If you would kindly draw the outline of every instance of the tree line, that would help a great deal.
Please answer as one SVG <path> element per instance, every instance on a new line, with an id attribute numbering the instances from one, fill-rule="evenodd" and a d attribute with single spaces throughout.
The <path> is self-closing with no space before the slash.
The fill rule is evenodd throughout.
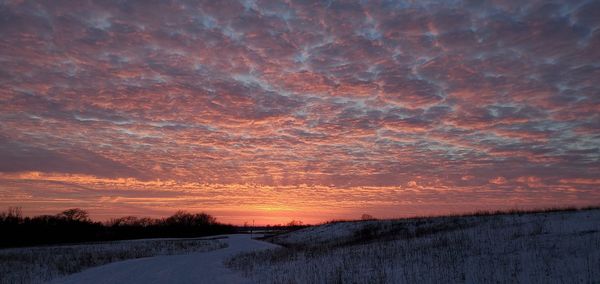
<path id="1" fill-rule="evenodd" d="M 212 235 L 234 233 L 236 227 L 217 222 L 216 218 L 206 213 L 191 213 L 184 211 L 178 211 L 170 217 L 162 218 L 143 218 L 132 216 L 114 218 L 106 222 L 96 222 L 91 220 L 87 211 L 79 208 L 68 209 L 55 215 L 43 215 L 31 217 L 24 217 L 19 207 L 10 207 L 7 211 L 0 213 L 0 247 L 10 247 L 40 245 L 72 243 L 104 241 L 144 238 L 189 237 L 198 237 Z"/>

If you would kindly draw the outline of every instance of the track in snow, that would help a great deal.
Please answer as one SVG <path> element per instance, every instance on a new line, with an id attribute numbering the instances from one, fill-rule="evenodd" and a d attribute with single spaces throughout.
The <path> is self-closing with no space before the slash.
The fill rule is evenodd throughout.
<path id="1" fill-rule="evenodd" d="M 250 235 L 243 235 L 227 235 L 227 239 L 222 240 L 228 242 L 228 247 L 208 252 L 193 253 L 185 255 L 179 255 L 161 256 L 128 260 L 113 263 L 88 269 L 53 281 L 51 283 L 140 283 L 144 284 L 159 283 L 248 283 L 249 281 L 233 271 L 225 267 L 223 263 L 227 258 L 239 253 L 278 247 L 273 244 L 252 239 Z"/>

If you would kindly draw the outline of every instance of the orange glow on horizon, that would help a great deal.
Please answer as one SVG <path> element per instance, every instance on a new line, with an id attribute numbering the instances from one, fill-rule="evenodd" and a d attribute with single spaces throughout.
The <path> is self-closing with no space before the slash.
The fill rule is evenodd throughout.
<path id="1" fill-rule="evenodd" d="M 223 222 L 285 223 L 295 220 L 313 224 L 333 219 L 357 219 L 363 214 L 386 218 L 508 208 L 600 205 L 600 96 L 600 36 L 596 1 L 490 1 L 477 4 L 467 1 L 175 1 L 78 1 L 78 5 L 52 1 L 3 1 L 0 46 L 0 207 L 21 206 L 27 214 L 53 214 L 72 207 L 86 208 L 99 221 L 121 215 L 166 216 L 179 209 L 210 212 Z"/>
<path id="2" fill-rule="evenodd" d="M 474 187 L 449 188 L 441 185 L 435 186 L 409 181 L 406 186 L 379 186 L 335 187 L 319 185 L 272 186 L 251 184 L 209 184 L 168 180 L 144 181 L 133 178 L 103 178 L 87 175 L 29 172 L 0 174 L 0 191 L 5 194 L 0 206 L 21 206 L 28 215 L 57 213 L 67 208 L 78 207 L 88 209 L 95 219 L 102 220 L 129 215 L 160 217 L 168 216 L 178 210 L 194 212 L 204 211 L 217 217 L 219 221 L 239 225 L 255 220 L 256 225 L 285 224 L 293 220 L 301 221 L 307 224 L 315 224 L 337 219 L 357 219 L 365 213 L 381 218 L 392 218 L 422 215 L 436 215 L 472 211 L 476 209 L 523 208 L 539 207 L 543 204 L 550 206 L 558 206 L 553 200 L 558 196 L 574 205 L 594 205 L 578 199 L 576 194 L 580 191 L 564 180 L 562 187 L 549 189 L 536 177 L 519 177 L 518 181 L 536 185 L 540 189 L 515 190 L 507 194 Z M 35 188 L 43 188 L 61 195 L 42 197 Z M 12 189 L 20 189 L 20 194 L 6 194 Z M 464 198 L 464 203 L 457 205 L 451 201 Z M 442 193 L 452 195 L 452 199 L 443 197 Z M 574 184 L 588 181 L 574 180 Z M 499 183 L 495 180 L 489 182 Z"/>

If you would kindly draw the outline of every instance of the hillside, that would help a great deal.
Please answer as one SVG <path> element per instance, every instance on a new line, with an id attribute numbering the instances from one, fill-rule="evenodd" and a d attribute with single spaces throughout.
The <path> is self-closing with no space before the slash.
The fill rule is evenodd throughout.
<path id="1" fill-rule="evenodd" d="M 499 283 L 517 282 L 550 283 L 587 283 L 600 281 L 600 209 L 591 210 L 443 217 L 372 221 L 338 222 L 308 228 L 273 237 L 269 240 L 285 247 L 278 249 L 239 255 L 229 261 L 228 265 L 259 283 L 428 283 L 436 282 Z"/>

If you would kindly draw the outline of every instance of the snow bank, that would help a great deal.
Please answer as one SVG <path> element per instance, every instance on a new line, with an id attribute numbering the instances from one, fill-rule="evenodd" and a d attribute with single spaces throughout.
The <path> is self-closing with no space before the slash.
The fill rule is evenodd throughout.
<path id="1" fill-rule="evenodd" d="M 91 267 L 122 260 L 162 255 L 181 254 L 214 250 L 227 246 L 224 242 L 217 240 L 187 239 L 151 239 L 147 240 L 137 240 L 106 242 L 102 243 L 36 247 L 0 249 L 0 283 L 41 283 Z"/>
<path id="2" fill-rule="evenodd" d="M 274 242 L 284 244 L 287 248 L 241 255 L 230 260 L 227 265 L 240 271 L 257 283 L 450 283 L 456 282 L 477 283 L 594 283 L 600 281 L 600 210 L 556 212 L 525 214 L 431 218 L 396 220 L 334 223 L 297 231 L 274 238 Z"/>

